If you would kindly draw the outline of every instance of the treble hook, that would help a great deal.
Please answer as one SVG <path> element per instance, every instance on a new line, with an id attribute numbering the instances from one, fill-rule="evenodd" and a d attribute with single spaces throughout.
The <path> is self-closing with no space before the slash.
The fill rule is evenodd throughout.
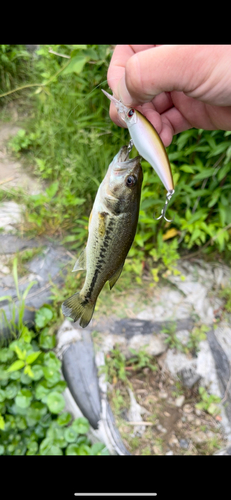
<path id="1" fill-rule="evenodd" d="M 130 153 L 134 144 L 132 138 L 129 142 L 128 147 L 128 153 Z"/>
<path id="2" fill-rule="evenodd" d="M 159 219 L 163 218 L 168 222 L 172 222 L 172 220 L 168 220 L 165 216 L 165 215 L 167 208 L 169 202 L 171 198 L 174 193 L 174 190 L 171 190 L 167 192 L 166 197 L 165 204 L 162 210 L 161 209 L 161 213 L 159 217 L 157 218 L 155 218 L 155 220 L 159 220 Z"/>

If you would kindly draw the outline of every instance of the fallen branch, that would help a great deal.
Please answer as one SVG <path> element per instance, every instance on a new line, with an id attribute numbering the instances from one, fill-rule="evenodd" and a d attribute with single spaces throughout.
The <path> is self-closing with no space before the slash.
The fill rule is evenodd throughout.
<path id="1" fill-rule="evenodd" d="M 15 177 L 11 177 L 2 181 L 0 181 L 0 185 L 4 184 L 11 181 L 15 179 Z"/>
<path id="2" fill-rule="evenodd" d="M 149 426 L 153 426 L 154 424 L 154 423 L 146 421 L 135 422 L 131 421 L 130 423 L 130 421 L 126 422 L 130 425 L 140 425 Z"/>
<path id="3" fill-rule="evenodd" d="M 27 88 L 34 87 L 41 87 L 43 88 L 50 84 L 51 81 L 59 74 L 70 64 L 70 60 L 69 59 L 67 63 L 63 65 L 63 67 L 56 72 L 46 83 L 37 83 L 24 85 L 13 90 L 0 94 L 0 98 L 3 97 L 4 97 L 13 93 Z"/>

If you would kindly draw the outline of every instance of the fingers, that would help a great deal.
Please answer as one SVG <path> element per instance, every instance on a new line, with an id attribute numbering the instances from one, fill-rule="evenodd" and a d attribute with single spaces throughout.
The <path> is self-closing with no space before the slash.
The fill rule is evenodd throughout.
<path id="1" fill-rule="evenodd" d="M 186 92 L 191 90 L 195 84 L 195 79 L 192 80 L 193 75 L 192 70 L 192 58 L 196 51 L 197 47 L 187 46 L 172 46 L 162 45 L 162 46 L 151 48 L 147 50 L 135 53 L 126 61 L 125 70 L 120 80 L 116 91 L 123 103 L 130 106 L 134 106 L 151 100 L 157 95 L 163 92 L 170 92 L 174 90 L 184 91 Z"/>
<path id="2" fill-rule="evenodd" d="M 231 46 L 187 45 L 161 45 L 134 53 L 127 61 L 125 65 L 125 69 L 115 91 L 124 104 L 134 107 L 138 105 L 151 100 L 156 96 L 164 92 L 180 91 L 189 96 L 210 104 L 217 105 L 231 105 L 231 93 L 230 88 L 231 70 L 230 62 L 231 52 Z"/>
<path id="3" fill-rule="evenodd" d="M 118 100 L 119 97 L 117 91 L 117 86 L 119 81 L 123 76 L 125 72 L 125 69 L 127 62 L 135 53 L 143 51 L 154 47 L 154 45 L 117 45 L 113 53 L 108 71 L 107 78 L 109 87 L 112 89 L 113 93 Z"/>
<path id="4" fill-rule="evenodd" d="M 125 69 L 127 61 L 136 53 L 155 46 L 151 45 L 117 45 L 113 53 L 107 76 L 108 84 L 112 91 L 114 96 L 119 100 L 118 90 L 117 92 L 118 83 L 125 74 Z M 114 123 L 121 127 L 126 128 L 126 123 L 120 119 L 115 106 L 111 102 L 109 113 L 110 117 Z"/>

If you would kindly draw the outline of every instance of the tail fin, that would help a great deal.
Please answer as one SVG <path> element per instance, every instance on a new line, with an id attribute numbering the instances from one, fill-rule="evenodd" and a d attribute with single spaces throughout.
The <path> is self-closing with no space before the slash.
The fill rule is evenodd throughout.
<path id="1" fill-rule="evenodd" d="M 70 317 L 76 322 L 80 317 L 80 324 L 84 329 L 88 325 L 92 317 L 96 303 L 88 302 L 85 304 L 84 298 L 78 293 L 76 293 L 70 297 L 63 302 L 62 307 L 62 311 L 65 316 Z"/>

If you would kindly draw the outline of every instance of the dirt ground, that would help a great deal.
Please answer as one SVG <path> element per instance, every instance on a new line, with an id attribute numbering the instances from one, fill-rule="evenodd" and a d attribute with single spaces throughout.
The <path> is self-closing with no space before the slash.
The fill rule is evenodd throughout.
<path id="1" fill-rule="evenodd" d="M 111 387 L 109 399 L 116 419 L 117 425 L 127 449 L 134 455 L 210 455 L 225 447 L 225 443 L 223 439 L 219 415 L 215 417 L 202 410 L 198 410 L 195 406 L 200 400 L 197 385 L 190 389 L 183 388 L 180 382 L 172 379 L 162 368 L 162 363 L 160 358 L 157 363 L 158 369 L 154 372 L 147 368 L 132 375 L 129 379 L 136 401 L 146 410 L 142 416 L 145 423 L 145 429 L 143 435 L 135 435 L 138 425 L 133 425 L 126 420 L 130 402 L 127 387 L 122 381 L 118 381 Z"/>

